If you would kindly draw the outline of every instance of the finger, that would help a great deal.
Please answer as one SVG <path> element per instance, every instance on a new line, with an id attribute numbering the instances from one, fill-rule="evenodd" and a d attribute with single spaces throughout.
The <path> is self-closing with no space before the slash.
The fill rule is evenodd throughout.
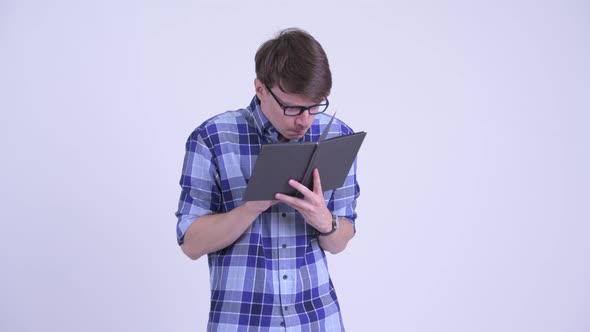
<path id="1" fill-rule="evenodd" d="M 304 197 L 306 196 L 308 196 L 313 192 L 310 190 L 304 185 L 296 181 L 291 179 L 288 183 L 294 188 L 300 192 Z"/>
<path id="2" fill-rule="evenodd" d="M 322 189 L 320 176 L 319 171 L 317 168 L 315 168 L 313 174 L 314 182 L 314 186 L 313 186 L 315 194 L 323 195 L 323 191 Z"/>
<path id="3" fill-rule="evenodd" d="M 276 195 L 275 193 L 275 198 L 279 201 L 284 203 L 298 210 L 304 208 L 307 203 L 304 200 L 294 197 L 279 193 L 277 193 Z"/>

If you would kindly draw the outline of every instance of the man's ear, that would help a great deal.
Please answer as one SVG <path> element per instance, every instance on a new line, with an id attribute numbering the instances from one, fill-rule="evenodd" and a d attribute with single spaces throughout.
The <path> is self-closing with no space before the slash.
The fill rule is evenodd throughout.
<path id="1" fill-rule="evenodd" d="M 255 78 L 254 82 L 255 88 L 255 92 L 257 96 L 259 99 L 265 95 L 266 89 L 263 83 L 257 78 Z"/>

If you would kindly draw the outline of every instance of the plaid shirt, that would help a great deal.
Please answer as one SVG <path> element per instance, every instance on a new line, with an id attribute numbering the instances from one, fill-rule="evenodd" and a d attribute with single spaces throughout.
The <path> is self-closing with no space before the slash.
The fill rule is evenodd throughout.
<path id="1" fill-rule="evenodd" d="M 208 255 L 211 289 L 211 301 L 208 330 L 217 331 L 339 331 L 344 330 L 337 297 L 329 275 L 325 253 L 319 245 L 316 231 L 306 223 L 300 213 L 283 203 L 279 203 L 262 213 L 243 234 L 232 245 Z M 261 110 L 258 98 L 254 97 L 249 107 L 235 111 L 229 111 L 209 119 L 193 131 L 186 144 L 186 153 L 180 183 L 182 189 L 177 213 L 177 235 L 179 244 L 183 243 L 185 232 L 194 220 L 203 215 L 228 212 L 243 203 L 241 199 L 251 174 L 262 144 L 278 142 L 278 134 Z M 324 193 L 328 208 L 335 214 L 348 219 L 354 224 L 356 217 L 355 208 L 359 190 L 356 180 L 356 160 L 342 188 Z M 317 141 L 331 117 L 324 114 L 316 115 L 310 130 L 298 141 Z M 328 137 L 351 134 L 353 130 L 335 118 Z"/>

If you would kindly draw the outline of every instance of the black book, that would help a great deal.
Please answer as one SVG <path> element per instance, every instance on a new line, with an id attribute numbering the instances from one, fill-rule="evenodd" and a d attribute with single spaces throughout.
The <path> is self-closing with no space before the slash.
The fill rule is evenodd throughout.
<path id="1" fill-rule="evenodd" d="M 325 139 L 333 119 L 334 115 L 323 132 L 318 142 L 275 143 L 263 145 L 255 165 L 243 197 L 243 201 L 274 200 L 276 192 L 292 196 L 298 196 L 298 191 L 288 184 L 288 179 L 294 179 L 313 190 L 313 169 L 318 168 L 320 174 L 321 184 L 324 191 L 332 190 L 342 186 L 365 137 L 366 133 L 362 132 Z"/>

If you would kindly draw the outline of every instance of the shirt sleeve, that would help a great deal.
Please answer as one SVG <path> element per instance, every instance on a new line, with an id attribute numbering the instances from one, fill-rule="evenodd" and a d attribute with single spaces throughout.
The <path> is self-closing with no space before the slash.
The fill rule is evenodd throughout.
<path id="1" fill-rule="evenodd" d="M 197 129 L 188 139 L 186 143 L 186 149 L 180 182 L 181 192 L 178 205 L 178 209 L 176 213 L 177 219 L 177 239 L 179 246 L 183 243 L 185 233 L 189 227 L 198 217 L 219 212 L 221 198 L 220 193 L 218 170 L 215 163 L 214 156 Z"/>
<path id="2" fill-rule="evenodd" d="M 328 203 L 328 207 L 332 212 L 334 214 L 340 217 L 348 219 L 353 225 L 354 229 L 356 233 L 356 227 L 355 223 L 357 216 L 356 210 L 357 199 L 360 194 L 360 189 L 356 177 L 357 160 L 355 159 L 343 185 L 339 188 L 334 190 Z"/>

